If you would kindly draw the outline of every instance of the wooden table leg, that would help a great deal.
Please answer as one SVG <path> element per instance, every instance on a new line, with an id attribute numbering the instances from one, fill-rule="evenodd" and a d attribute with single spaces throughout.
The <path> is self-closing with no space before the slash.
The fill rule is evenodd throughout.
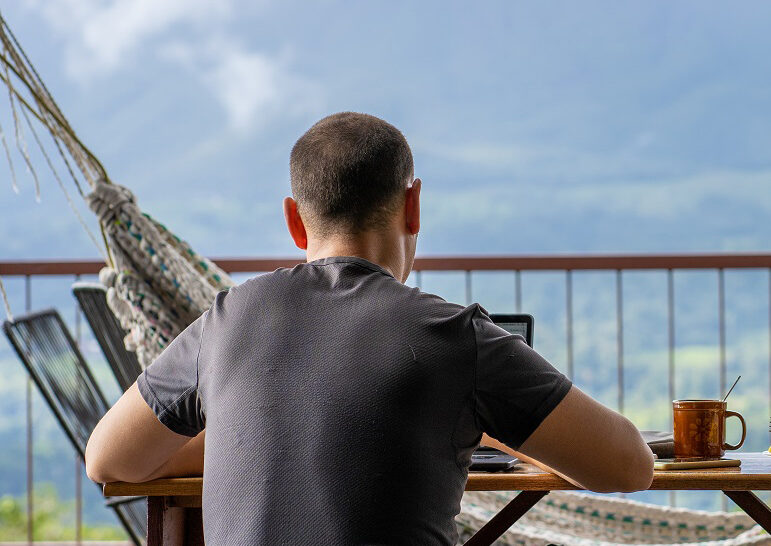
<path id="1" fill-rule="evenodd" d="M 204 546 L 202 525 L 201 508 L 173 506 L 170 497 L 148 497 L 148 527 L 147 546 Z"/>
<path id="2" fill-rule="evenodd" d="M 759 498 L 752 491 L 723 491 L 728 497 L 740 507 L 758 524 L 769 533 L 771 533 L 771 509 Z"/>
<path id="3" fill-rule="evenodd" d="M 204 546 L 204 542 L 202 516 L 202 508 L 194 508 L 185 508 L 185 518 L 184 541 L 184 545 L 197 546 Z"/>
<path id="4" fill-rule="evenodd" d="M 487 523 L 474 534 L 468 541 L 464 543 L 464 546 L 489 546 L 507 530 L 550 491 L 522 491 Z"/>

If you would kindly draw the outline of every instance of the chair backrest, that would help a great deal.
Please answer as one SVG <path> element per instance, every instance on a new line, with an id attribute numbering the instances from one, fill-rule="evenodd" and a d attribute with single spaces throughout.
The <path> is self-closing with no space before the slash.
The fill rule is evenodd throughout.
<path id="1" fill-rule="evenodd" d="M 13 347 L 75 448 L 83 458 L 89 436 L 109 407 L 103 395 L 86 364 L 80 351 L 58 312 L 54 308 L 24 315 L 3 323 L 3 328 Z"/>
<path id="2" fill-rule="evenodd" d="M 142 370 L 135 353 L 127 351 L 123 341 L 126 334 L 118 320 L 108 306 L 106 298 L 106 289 L 99 283 L 77 282 L 72 285 L 72 290 L 112 370 L 121 389 L 125 392 L 134 382 Z"/>
<path id="3" fill-rule="evenodd" d="M 109 407 L 73 338 L 58 312 L 54 308 L 24 315 L 3 323 L 3 329 L 16 352 L 76 450 L 83 459 L 89 436 Z M 143 498 L 112 506 L 134 544 L 138 546 L 143 543 L 142 537 L 146 536 L 146 505 Z"/>

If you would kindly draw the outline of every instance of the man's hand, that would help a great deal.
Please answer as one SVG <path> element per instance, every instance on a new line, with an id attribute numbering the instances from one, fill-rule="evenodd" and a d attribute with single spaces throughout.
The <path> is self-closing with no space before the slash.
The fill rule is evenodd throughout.
<path id="1" fill-rule="evenodd" d="M 193 438 L 174 433 L 160 422 L 139 393 L 135 382 L 98 423 L 91 435 L 86 448 L 85 459 L 87 476 L 94 481 L 102 483 L 113 481 L 142 482 L 161 477 L 202 475 L 205 431 Z"/>
<path id="2" fill-rule="evenodd" d="M 629 492 L 646 489 L 650 486 L 653 476 L 653 454 L 634 425 L 626 418 L 589 397 L 573 385 L 565 397 L 546 418 L 517 451 L 485 435 L 481 443 L 505 451 L 543 469 L 557 474 L 579 487 L 598 492 Z"/>

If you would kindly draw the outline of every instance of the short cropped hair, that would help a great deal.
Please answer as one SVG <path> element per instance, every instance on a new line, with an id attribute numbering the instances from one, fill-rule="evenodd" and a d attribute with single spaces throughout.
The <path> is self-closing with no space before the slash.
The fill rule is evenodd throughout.
<path id="1" fill-rule="evenodd" d="M 290 154 L 290 173 L 292 193 L 304 222 L 321 236 L 343 233 L 352 234 L 385 228 L 404 199 L 404 191 L 413 176 L 413 157 L 407 141 L 398 129 L 377 117 L 362 113 L 342 112 L 325 117 L 312 126 L 295 144 Z"/>

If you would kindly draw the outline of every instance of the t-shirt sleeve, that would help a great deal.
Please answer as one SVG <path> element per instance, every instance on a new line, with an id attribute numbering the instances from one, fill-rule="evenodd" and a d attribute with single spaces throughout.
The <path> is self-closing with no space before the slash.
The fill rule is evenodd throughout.
<path id="1" fill-rule="evenodd" d="M 522 336 L 510 334 L 492 322 L 482 308 L 478 307 L 472 318 L 475 332 L 477 348 L 475 394 L 477 423 L 481 430 L 516 450 L 521 445 L 563 399 L 572 386 L 572 382 L 529 346 Z"/>
<path id="2" fill-rule="evenodd" d="M 205 417 L 198 393 L 198 361 L 207 311 L 184 330 L 167 346 L 151 365 L 142 372 L 137 379 L 137 386 L 143 398 L 162 424 L 174 432 L 188 436 L 195 436 L 205 428 Z"/>

